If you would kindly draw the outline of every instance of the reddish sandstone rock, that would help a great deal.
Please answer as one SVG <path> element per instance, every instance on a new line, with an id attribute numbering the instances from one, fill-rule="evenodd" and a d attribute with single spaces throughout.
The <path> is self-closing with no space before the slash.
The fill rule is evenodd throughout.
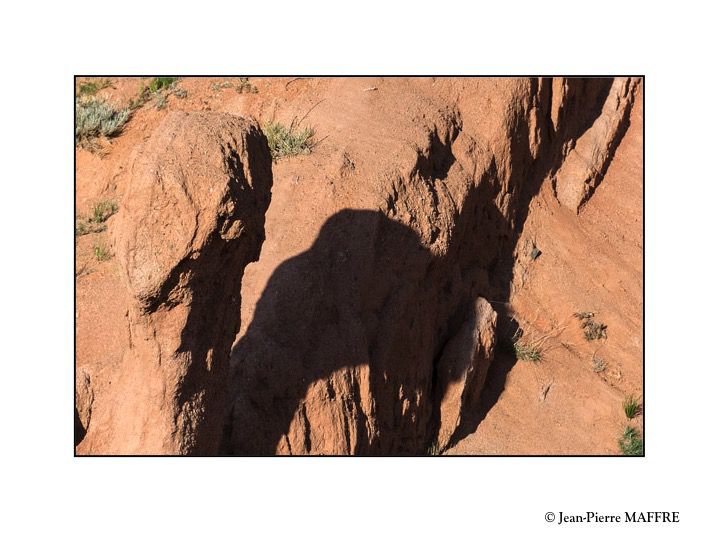
<path id="1" fill-rule="evenodd" d="M 566 207 L 576 212 L 587 202 L 602 179 L 609 165 L 613 155 L 629 124 L 630 113 L 639 79 L 634 78 L 615 78 L 603 105 L 601 113 L 590 128 L 577 140 L 556 174 L 555 185 L 557 199 Z"/>
<path id="2" fill-rule="evenodd" d="M 230 348 L 240 324 L 240 284 L 245 266 L 257 258 L 264 235 L 264 215 L 270 200 L 271 160 L 265 137 L 256 123 L 224 113 L 170 113 L 132 159 L 129 167 L 130 181 L 114 228 L 115 248 L 122 277 L 127 289 L 127 317 L 128 347 L 102 398 L 97 397 L 93 417 L 80 451 L 114 454 L 212 454 L 218 451 L 226 405 L 226 385 Z"/>
<path id="3" fill-rule="evenodd" d="M 440 423 L 437 442 L 439 450 L 443 450 L 447 447 L 465 415 L 471 411 L 477 411 L 481 406 L 480 398 L 488 370 L 494 354 L 497 315 L 488 302 L 482 298 L 478 298 L 471 308 L 468 316 L 458 331 L 450 340 L 444 349 L 437 368 L 440 388 Z"/>
<path id="4" fill-rule="evenodd" d="M 517 244 L 530 203 L 543 185 L 562 166 L 569 147 L 602 116 L 613 79 L 564 80 L 557 84 L 548 79 L 437 79 L 405 79 L 388 83 L 376 80 L 377 92 L 363 92 L 367 82 L 345 79 L 328 81 L 325 91 L 334 98 L 316 109 L 329 140 L 317 153 L 276 168 L 284 177 L 268 215 L 268 240 L 243 285 L 243 327 L 232 356 L 234 404 L 230 451 L 239 454 L 424 454 L 438 438 L 445 446 L 467 413 L 477 414 L 478 401 L 492 347 L 490 315 L 485 316 L 476 358 L 463 357 L 467 369 L 446 367 L 455 358 L 453 337 L 472 331 L 463 329 L 469 309 L 479 296 L 503 303 L 510 299 Z"/>

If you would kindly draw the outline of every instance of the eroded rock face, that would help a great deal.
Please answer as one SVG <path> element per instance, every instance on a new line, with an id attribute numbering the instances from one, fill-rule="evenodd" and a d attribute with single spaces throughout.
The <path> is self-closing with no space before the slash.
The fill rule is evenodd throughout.
<path id="1" fill-rule="evenodd" d="M 268 270 L 254 279 L 248 295 L 259 298 L 232 354 L 234 405 L 228 451 L 235 454 L 423 454 L 434 446 L 446 447 L 469 411 L 477 408 L 488 364 L 493 354 L 496 317 L 483 298 L 503 304 L 509 298 L 516 246 L 530 203 L 542 184 L 555 175 L 578 138 L 590 128 L 608 114 L 613 79 L 586 80 L 420 80 L 403 95 L 372 95 L 373 107 L 337 110 L 337 122 L 353 139 L 343 142 L 341 165 L 335 172 L 325 170 L 333 196 L 326 196 L 320 181 L 298 188 L 305 201 L 341 199 L 337 207 L 313 205 L 314 213 L 327 212 L 318 228 L 299 226 L 308 210 L 289 201 L 269 213 L 275 227 L 257 266 Z M 284 257 L 283 242 L 311 246 L 303 252 Z M 382 120 L 371 113 L 382 109 Z M 295 169 L 294 174 L 315 174 Z"/>
<path id="2" fill-rule="evenodd" d="M 444 349 L 437 368 L 439 383 L 440 417 L 437 444 L 440 451 L 448 447 L 465 414 L 471 411 L 477 411 L 481 405 L 480 398 L 490 364 L 493 360 L 496 338 L 496 329 L 497 315 L 488 302 L 482 298 L 478 298 L 472 306 L 467 317 L 456 334 L 452 337 Z"/>
<path id="3" fill-rule="evenodd" d="M 104 394 L 101 418 L 94 415 L 80 451 L 114 454 L 215 454 L 218 450 L 226 408 L 226 387 L 230 349 L 240 323 L 240 285 L 245 265 L 257 259 L 264 236 L 264 215 L 269 203 L 272 180 L 271 161 L 266 139 L 256 123 L 226 114 L 170 112 L 143 147 L 134 154 L 129 167 L 131 178 L 114 231 L 116 255 L 127 291 L 127 323 L 129 344 L 109 391 Z"/>
<path id="4" fill-rule="evenodd" d="M 602 179 L 617 147 L 629 124 L 630 113 L 639 79 L 633 78 L 616 78 L 613 82 L 603 106 L 602 111 L 593 124 L 574 144 L 556 175 L 555 184 L 556 195 L 559 202 L 569 209 L 578 212 L 582 206 L 590 197 Z"/>
<path id="5" fill-rule="evenodd" d="M 81 368 L 76 371 L 75 392 L 75 429 L 76 445 L 85 435 L 89 426 L 92 413 L 92 408 L 94 399 L 94 395 L 91 384 L 91 377 L 86 371 Z"/>

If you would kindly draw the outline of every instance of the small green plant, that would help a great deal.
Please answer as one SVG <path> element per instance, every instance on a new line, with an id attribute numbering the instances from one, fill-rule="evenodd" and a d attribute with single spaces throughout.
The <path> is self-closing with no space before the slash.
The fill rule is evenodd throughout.
<path id="1" fill-rule="evenodd" d="M 543 354 L 542 343 L 544 339 L 533 340 L 528 338 L 520 328 L 518 328 L 513 335 L 511 339 L 512 352 L 515 354 L 516 359 L 525 361 L 536 362 L 542 360 Z"/>
<path id="2" fill-rule="evenodd" d="M 155 93 L 163 89 L 168 88 L 175 83 L 178 79 L 178 77 L 154 77 L 151 81 L 147 88 L 150 93 Z"/>
<path id="3" fill-rule="evenodd" d="M 135 99 L 131 99 L 128 106 L 130 110 L 134 110 L 142 106 L 151 99 L 152 96 L 164 90 L 172 91 L 178 97 L 183 98 L 187 96 L 187 91 L 177 88 L 178 77 L 154 77 L 148 85 L 141 84 L 138 95 Z M 166 101 L 166 95 L 160 93 L 156 100 L 156 108 L 159 110 L 165 107 Z"/>
<path id="4" fill-rule="evenodd" d="M 85 219 L 76 216 L 75 223 L 75 236 L 82 236 L 91 232 L 92 232 L 87 221 Z"/>
<path id="5" fill-rule="evenodd" d="M 81 83 L 78 89 L 78 93 L 82 96 L 88 96 L 96 94 L 100 90 L 112 86 L 111 80 L 107 79 L 102 79 L 97 81 L 90 81 L 83 83 Z"/>
<path id="6" fill-rule="evenodd" d="M 244 93 L 258 93 L 258 90 L 256 86 L 250 83 L 248 77 L 240 77 L 239 83 L 236 87 L 236 91 L 241 94 Z"/>
<path id="7" fill-rule="evenodd" d="M 637 430 L 631 426 L 627 426 L 624 431 L 622 436 L 618 441 L 620 449 L 623 455 L 630 456 L 641 456 L 644 452 L 644 444 L 642 439 Z"/>
<path id="8" fill-rule="evenodd" d="M 585 321 L 582 326 L 585 329 L 584 334 L 586 340 L 589 341 L 601 339 L 607 339 L 607 325 L 593 321 Z"/>
<path id="9" fill-rule="evenodd" d="M 315 131 L 312 127 L 307 127 L 300 130 L 297 121 L 293 120 L 289 127 L 277 122 L 269 122 L 263 127 L 263 131 L 268 141 L 273 161 L 276 161 L 283 157 L 304 154 L 309 154 L 314 146 L 314 140 Z"/>
<path id="10" fill-rule="evenodd" d="M 88 218 L 88 222 L 98 224 L 104 222 L 117 212 L 118 208 L 117 204 L 111 200 L 103 200 L 93 205 L 90 217 Z"/>
<path id="11" fill-rule="evenodd" d="M 112 137 L 119 134 L 129 119 L 131 114 L 129 109 L 118 109 L 103 100 L 92 98 L 88 99 L 76 99 L 75 123 L 76 122 L 75 132 L 76 144 L 81 145 L 91 142 L 101 136 Z"/>
<path id="12" fill-rule="evenodd" d="M 111 252 L 105 245 L 101 244 L 95 244 L 93 249 L 94 255 L 96 259 L 101 262 L 108 261 L 112 256 Z"/>
<path id="13" fill-rule="evenodd" d="M 113 215 L 117 212 L 118 208 L 117 204 L 113 201 L 109 200 L 102 200 L 93 205 L 89 216 L 85 218 L 76 215 L 75 224 L 75 236 L 82 236 L 91 233 L 103 232 L 106 228 L 105 222 Z"/>
<path id="14" fill-rule="evenodd" d="M 627 418 L 630 419 L 635 418 L 641 411 L 641 404 L 638 399 L 633 396 L 629 396 L 624 399 L 623 404 L 623 409 Z"/>
<path id="15" fill-rule="evenodd" d="M 581 326 L 584 330 L 584 336 L 587 341 L 602 339 L 607 339 L 607 324 L 599 323 L 594 320 L 595 313 L 586 311 L 584 312 L 577 312 L 573 315 L 581 321 Z"/>

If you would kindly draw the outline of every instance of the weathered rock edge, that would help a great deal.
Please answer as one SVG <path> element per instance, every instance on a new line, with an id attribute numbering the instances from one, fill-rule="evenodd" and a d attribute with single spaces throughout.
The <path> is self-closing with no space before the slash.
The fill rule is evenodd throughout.
<path id="1" fill-rule="evenodd" d="M 264 235 L 264 216 L 269 204 L 272 181 L 271 158 L 266 138 L 256 122 L 223 113 L 169 113 L 149 139 L 129 160 L 130 181 L 113 230 L 120 273 L 127 288 L 127 322 L 129 346 L 103 405 L 106 414 L 91 421 L 82 447 L 90 454 L 217 454 L 226 407 L 226 387 L 230 350 L 240 323 L 240 285 L 245 266 L 258 258 Z"/>

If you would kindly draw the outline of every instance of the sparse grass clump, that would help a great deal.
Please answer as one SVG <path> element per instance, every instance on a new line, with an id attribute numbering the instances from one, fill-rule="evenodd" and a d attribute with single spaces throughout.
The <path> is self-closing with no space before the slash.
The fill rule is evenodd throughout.
<path id="1" fill-rule="evenodd" d="M 118 208 L 117 204 L 113 201 L 109 200 L 104 200 L 95 204 L 92 208 L 91 216 L 87 219 L 92 223 L 104 223 L 106 220 L 117 212 Z"/>
<path id="2" fill-rule="evenodd" d="M 82 236 L 91 232 L 92 232 L 87 221 L 80 217 L 76 217 L 75 222 L 75 236 Z"/>
<path id="3" fill-rule="evenodd" d="M 622 436 L 618 441 L 620 449 L 623 455 L 630 456 L 639 456 L 643 455 L 644 449 L 644 444 L 642 439 L 637 430 L 631 426 L 627 426 L 624 431 Z"/>
<path id="4" fill-rule="evenodd" d="M 76 99 L 75 118 L 76 124 L 75 131 L 76 145 L 90 144 L 100 136 L 111 137 L 118 135 L 130 118 L 131 113 L 129 108 L 118 109 L 104 100 L 91 98 L 87 99 Z"/>
<path id="5" fill-rule="evenodd" d="M 629 396 L 624 399 L 623 404 L 623 409 L 627 418 L 630 419 L 635 418 L 641 411 L 641 404 L 639 400 L 633 396 Z"/>
<path id="6" fill-rule="evenodd" d="M 236 87 L 236 91 L 241 94 L 244 93 L 258 93 L 258 90 L 256 86 L 250 83 L 248 77 L 241 77 L 239 83 Z"/>
<path id="7" fill-rule="evenodd" d="M 165 94 L 159 94 L 156 99 L 156 101 L 155 105 L 157 110 L 161 110 L 165 108 L 167 104 L 167 95 Z"/>
<path id="8" fill-rule="evenodd" d="M 177 88 L 178 77 L 154 77 L 148 85 L 141 84 L 137 98 L 130 100 L 129 107 L 132 110 L 139 108 L 149 101 L 153 95 L 157 95 L 155 105 L 158 110 L 163 109 L 167 102 L 167 95 L 164 91 L 166 90 L 172 92 L 176 97 L 183 98 L 187 97 L 187 91 Z"/>
<path id="9" fill-rule="evenodd" d="M 524 333 L 519 327 L 513 335 L 511 339 L 511 349 L 517 359 L 520 360 L 532 362 L 537 362 L 542 360 L 543 354 L 542 344 L 544 339 L 539 339 L 533 340 L 524 335 Z"/>
<path id="10" fill-rule="evenodd" d="M 583 328 L 585 329 L 584 334 L 586 340 L 589 341 L 607 338 L 607 325 L 601 323 L 597 323 L 593 321 L 587 321 L 583 323 Z"/>
<path id="11" fill-rule="evenodd" d="M 603 323 L 599 323 L 594 320 L 595 313 L 591 312 L 578 312 L 573 315 L 581 321 L 581 326 L 584 330 L 584 335 L 586 340 L 589 341 L 601 339 L 607 339 L 607 325 Z"/>
<path id="12" fill-rule="evenodd" d="M 108 247 L 102 244 L 95 244 L 93 250 L 94 255 L 96 259 L 101 262 L 107 261 L 111 259 L 112 255 Z"/>
<path id="13" fill-rule="evenodd" d="M 230 88 L 233 86 L 231 82 L 227 81 L 223 81 L 219 83 L 212 83 L 210 88 L 214 91 L 218 91 L 224 89 Z"/>
<path id="14" fill-rule="evenodd" d="M 107 79 L 102 79 L 98 81 L 90 81 L 79 84 L 78 93 L 82 96 L 90 96 L 96 94 L 100 90 L 112 86 L 111 80 Z"/>
<path id="15" fill-rule="evenodd" d="M 263 132 L 267 138 L 271 153 L 272 159 L 275 161 L 283 157 L 304 154 L 309 154 L 314 146 L 314 140 L 315 130 L 309 127 L 299 130 L 298 124 L 293 120 L 289 127 L 277 122 L 268 122 L 263 128 Z"/>
<path id="16" fill-rule="evenodd" d="M 151 81 L 147 88 L 150 93 L 155 93 L 163 89 L 168 88 L 175 83 L 178 79 L 178 77 L 154 77 Z"/>
<path id="17" fill-rule="evenodd" d="M 520 360 L 535 362 L 542 360 L 542 351 L 537 347 L 529 345 L 525 345 L 520 342 L 515 342 L 514 346 L 516 358 Z"/>
<path id="18" fill-rule="evenodd" d="M 113 201 L 109 200 L 104 200 L 95 204 L 91 209 L 90 215 L 84 218 L 76 216 L 75 225 L 75 235 L 80 236 L 91 233 L 96 233 L 104 231 L 106 227 L 105 222 L 113 215 L 117 212 L 118 208 L 117 204 Z"/>
<path id="19" fill-rule="evenodd" d="M 592 362 L 593 370 L 596 373 L 600 373 L 606 370 L 606 365 L 604 361 L 600 358 L 593 356 Z"/>

